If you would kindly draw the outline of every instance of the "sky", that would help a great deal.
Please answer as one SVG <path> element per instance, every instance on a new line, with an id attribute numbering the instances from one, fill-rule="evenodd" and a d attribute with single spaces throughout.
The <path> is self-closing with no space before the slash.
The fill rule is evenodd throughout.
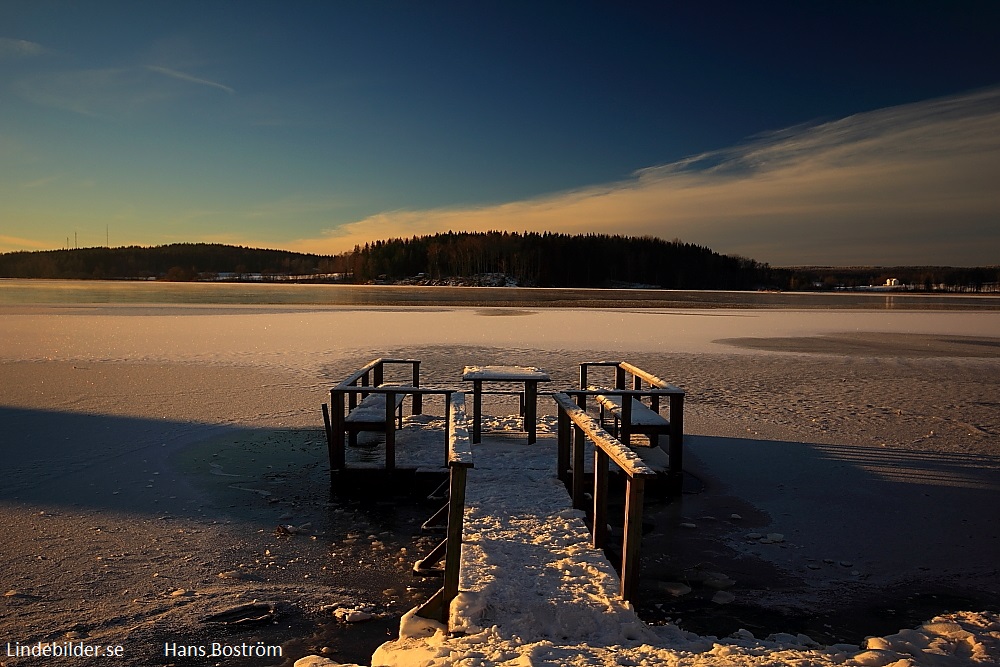
<path id="1" fill-rule="evenodd" d="M 451 231 L 505 230 L 650 235 L 692 243 L 776 265 L 1000 265 L 1000 3 L 991 1 L 533 2 L 133 2 L 4 0 L 0 4 L 0 251 L 214 242 L 332 254 L 378 239 Z"/>

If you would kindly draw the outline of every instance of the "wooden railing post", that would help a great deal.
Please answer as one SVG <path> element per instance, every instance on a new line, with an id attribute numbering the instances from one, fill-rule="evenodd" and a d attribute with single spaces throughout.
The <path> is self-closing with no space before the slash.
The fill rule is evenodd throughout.
<path id="1" fill-rule="evenodd" d="M 678 496 L 682 494 L 683 478 L 683 416 L 684 394 L 672 394 L 670 398 L 669 431 L 669 457 L 668 490 L 671 495 Z"/>
<path id="2" fill-rule="evenodd" d="M 385 438 L 386 470 L 392 472 L 395 468 L 395 414 L 396 410 L 395 405 L 395 392 L 390 391 L 385 394 L 385 415 L 386 423 Z"/>
<path id="3" fill-rule="evenodd" d="M 558 405 L 557 412 L 557 478 L 566 485 L 567 482 L 570 464 L 570 445 L 571 437 L 570 420 L 568 415 L 562 407 Z"/>
<path id="4" fill-rule="evenodd" d="M 417 415 L 422 414 L 422 395 L 418 393 L 413 395 L 411 404 L 412 408 L 412 414 Z M 412 382 L 412 387 L 419 387 L 419 375 L 420 361 L 414 359 L 413 363 Z"/>
<path id="5" fill-rule="evenodd" d="M 458 593 L 461 558 L 461 551 L 465 503 L 467 468 L 462 465 L 453 465 L 450 469 L 450 491 L 447 530 L 447 543 L 445 561 L 442 604 L 444 617 L 443 622 L 447 624 L 450 604 Z"/>
<path id="6" fill-rule="evenodd" d="M 341 471 L 346 467 L 344 446 L 345 432 L 344 421 L 345 417 L 344 392 L 333 389 L 331 393 L 331 428 L 332 436 L 331 459 L 331 476 L 334 470 Z"/>
<path id="7" fill-rule="evenodd" d="M 324 421 L 324 425 L 328 448 L 328 457 L 330 464 L 331 486 L 334 480 L 334 462 L 336 454 L 334 448 L 334 437 L 330 417 L 329 406 L 324 402 L 321 407 Z"/>
<path id="8" fill-rule="evenodd" d="M 634 598 L 637 588 L 640 566 L 642 519 L 644 496 L 644 476 L 628 477 L 627 488 L 621 572 L 621 595 L 623 599 L 628 600 Z"/>
<path id="9" fill-rule="evenodd" d="M 454 409 L 452 405 L 452 397 L 455 392 L 447 389 L 444 393 L 444 429 L 445 433 L 444 444 L 444 457 L 445 465 L 447 465 L 449 460 L 452 422 L 453 418 L 452 413 Z"/>
<path id="10" fill-rule="evenodd" d="M 472 443 L 477 444 L 481 442 L 481 425 L 482 403 L 482 380 L 478 379 L 473 381 L 473 422 Z"/>
<path id="11" fill-rule="evenodd" d="M 594 548 L 602 548 L 606 541 L 607 536 L 608 472 L 609 457 L 599 446 L 595 446 L 594 453 L 594 483 L 592 528 L 593 544 Z"/>
<path id="12" fill-rule="evenodd" d="M 574 509 L 585 509 L 584 463 L 585 459 L 585 434 L 582 428 L 574 423 L 574 434 L 572 476 L 572 501 Z"/>
<path id="13" fill-rule="evenodd" d="M 632 404 L 633 398 L 629 395 L 621 395 L 621 413 L 620 434 L 619 438 L 624 445 L 630 446 L 631 442 L 632 420 Z"/>
<path id="14" fill-rule="evenodd" d="M 328 449 L 332 452 L 332 448 L 333 436 L 328 403 L 321 403 L 321 408 L 324 424 L 325 433 L 328 445 Z"/>
<path id="15" fill-rule="evenodd" d="M 623 391 L 626 387 L 626 370 L 619 365 L 615 367 L 615 388 Z"/>

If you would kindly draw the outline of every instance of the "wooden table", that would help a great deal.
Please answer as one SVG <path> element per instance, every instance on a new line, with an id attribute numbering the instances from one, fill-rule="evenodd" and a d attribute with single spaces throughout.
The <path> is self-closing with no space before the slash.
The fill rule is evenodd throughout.
<path id="1" fill-rule="evenodd" d="M 534 367 L 510 366 L 466 366 L 463 371 L 463 381 L 473 381 L 473 424 L 472 443 L 481 443 L 483 382 L 491 382 L 524 383 L 524 411 L 523 418 L 529 444 L 536 442 L 537 420 L 537 383 L 551 381 L 550 376 L 542 370 Z"/>

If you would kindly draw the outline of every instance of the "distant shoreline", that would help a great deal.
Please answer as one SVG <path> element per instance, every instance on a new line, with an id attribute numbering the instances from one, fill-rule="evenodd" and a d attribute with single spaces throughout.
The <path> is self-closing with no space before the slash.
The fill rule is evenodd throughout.
<path id="1" fill-rule="evenodd" d="M 177 243 L 161 246 L 98 247 L 0 253 L 0 277 L 117 280 L 160 280 L 172 282 L 302 283 L 399 284 L 430 286 L 625 288 L 818 292 L 840 290 L 1000 293 L 1000 266 L 796 266 L 774 267 L 750 258 L 722 254 L 694 244 L 648 237 L 523 233 L 464 232 L 377 241 L 335 256 L 207 243 Z"/>
<path id="2" fill-rule="evenodd" d="M 105 304 L 140 306 L 308 307 L 312 308 L 373 307 L 575 308 L 650 309 L 688 309 L 711 310 L 723 309 L 942 310 L 1000 310 L 1000 295 L 959 293 L 891 292 L 795 292 L 716 290 L 672 290 L 629 287 L 604 288 L 492 287 L 394 284 L 390 285 L 308 284 L 281 282 L 186 282 L 106 280 L 0 279 L 0 307 Z"/>

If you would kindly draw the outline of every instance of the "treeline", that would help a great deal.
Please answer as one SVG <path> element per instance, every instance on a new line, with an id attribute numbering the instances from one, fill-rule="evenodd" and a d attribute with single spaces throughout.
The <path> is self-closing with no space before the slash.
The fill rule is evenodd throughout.
<path id="1" fill-rule="evenodd" d="M 422 274 L 434 279 L 490 273 L 503 273 L 523 285 L 561 287 L 604 287 L 639 284 L 674 289 L 752 289 L 772 285 L 779 276 L 766 265 L 747 258 L 722 255 L 702 246 L 650 237 L 632 237 L 598 234 L 580 235 L 496 232 L 478 233 L 449 233 L 376 242 L 355 249 L 349 258 L 349 267 L 356 281 L 364 282 L 381 278 L 392 280 Z"/>
<path id="2" fill-rule="evenodd" d="M 324 276 L 339 274 L 354 282 L 395 281 L 420 275 L 432 279 L 460 278 L 490 273 L 504 274 L 521 285 L 564 287 L 603 287 L 638 284 L 668 288 L 705 289 L 750 289 L 777 284 L 778 274 L 762 264 L 746 258 L 721 255 L 701 246 L 647 237 L 492 232 L 484 233 L 450 233 L 375 242 L 356 247 L 353 252 L 327 256 L 214 244 L 177 244 L 153 247 L 90 248 L 49 251 L 8 253 L 0 255 L 0 277 L 67 279 L 126 279 L 205 280 L 223 275 L 234 279 Z"/>
<path id="3" fill-rule="evenodd" d="M 182 281 L 211 278 L 221 274 L 231 274 L 235 278 L 256 275 L 291 275 L 328 274 L 343 270 L 344 258 L 219 244 L 173 244 L 154 247 L 131 246 L 114 248 L 98 247 L 65 250 L 0 253 L 0 277 L 64 279 L 162 279 Z"/>
<path id="4" fill-rule="evenodd" d="M 835 290 L 885 284 L 894 278 L 907 289 L 931 290 L 998 291 L 1000 267 L 821 267 L 775 268 L 748 258 L 723 255 L 701 246 L 651 237 L 630 237 L 604 234 L 574 235 L 546 233 L 448 233 L 372 242 L 341 255 L 322 255 L 217 244 L 176 244 L 153 247 L 100 247 L 66 250 L 2 253 L 0 257 L 0 278 L 209 280 L 214 279 L 252 280 L 285 279 L 326 281 L 391 282 L 418 278 L 422 283 L 500 273 L 522 285 L 561 287 L 606 287 L 640 285 L 670 289 L 728 289 Z"/>

